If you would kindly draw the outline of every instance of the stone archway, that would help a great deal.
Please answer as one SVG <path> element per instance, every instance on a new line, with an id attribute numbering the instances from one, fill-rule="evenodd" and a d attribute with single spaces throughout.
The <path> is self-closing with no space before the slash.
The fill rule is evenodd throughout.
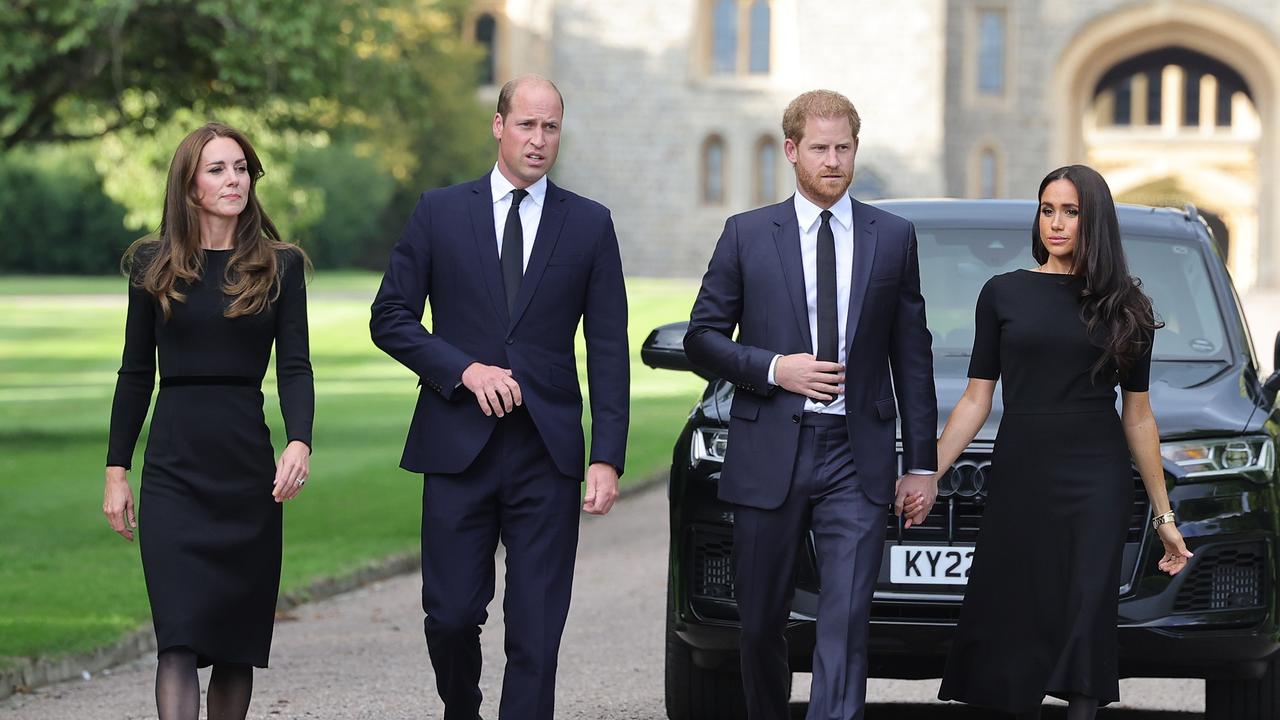
<path id="1" fill-rule="evenodd" d="M 1167 177 L 1146 184 L 1117 191 L 1114 198 L 1119 202 L 1155 206 L 1181 207 L 1188 203 L 1194 204 L 1210 228 L 1220 253 L 1225 257 L 1229 257 L 1232 239 L 1231 228 L 1216 205 L 1194 189 L 1188 188 L 1176 177 Z"/>
<path id="2" fill-rule="evenodd" d="M 1118 195 L 1173 176 L 1180 186 L 1204 197 L 1205 206 L 1220 214 L 1229 227 L 1233 245 L 1228 265 L 1241 292 L 1255 285 L 1272 286 L 1280 285 L 1280 211 L 1280 185 L 1277 181 L 1280 170 L 1280 48 L 1258 22 L 1217 6 L 1189 0 L 1170 0 L 1140 5 L 1104 15 L 1086 25 L 1067 45 L 1055 67 L 1049 104 L 1062 110 L 1053 114 L 1051 157 L 1058 163 L 1099 162 L 1087 139 L 1087 127 L 1093 125 L 1092 109 L 1095 90 L 1106 73 L 1131 58 L 1164 48 L 1179 47 L 1214 59 L 1237 71 L 1249 87 L 1259 127 L 1242 171 L 1234 173 L 1208 163 L 1192 170 L 1163 154 L 1160 145 L 1152 145 L 1140 163 L 1113 156 L 1108 167 L 1100 167 Z"/>

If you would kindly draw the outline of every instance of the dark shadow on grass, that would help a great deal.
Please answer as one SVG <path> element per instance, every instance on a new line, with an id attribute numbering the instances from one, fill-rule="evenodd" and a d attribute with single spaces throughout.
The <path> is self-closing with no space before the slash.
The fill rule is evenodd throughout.
<path id="1" fill-rule="evenodd" d="M 31 429 L 0 432 L 0 453 L 6 450 L 19 451 L 27 451 L 47 448 L 60 450 L 73 443 L 101 443 L 105 450 L 107 434 L 105 430 L 92 428 L 55 431 Z"/>
<path id="2" fill-rule="evenodd" d="M 956 704 L 952 705 L 901 704 L 877 703 L 868 705 L 865 715 L 866 720 L 1002 720 L 1005 716 L 990 711 Z M 1099 720 L 1204 720 L 1201 712 L 1165 711 L 1122 709 L 1109 710 L 1104 708 L 1100 710 L 1097 716 Z M 1065 708 L 1061 706 L 1045 706 L 1042 715 L 1042 720 L 1066 720 Z M 791 720 L 804 720 L 807 704 L 794 702 L 791 706 Z"/>

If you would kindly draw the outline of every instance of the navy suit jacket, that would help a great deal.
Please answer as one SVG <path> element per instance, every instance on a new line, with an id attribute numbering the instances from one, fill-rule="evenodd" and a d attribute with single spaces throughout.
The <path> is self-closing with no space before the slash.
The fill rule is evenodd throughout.
<path id="1" fill-rule="evenodd" d="M 629 413 L 629 366 L 626 298 L 618 243 L 610 214 L 606 207 L 548 183 L 541 219 L 513 313 L 509 316 L 500 265 L 488 174 L 477 180 L 424 193 L 393 251 L 372 309 L 370 328 L 374 343 L 419 376 L 421 387 L 400 466 L 421 473 L 460 473 L 472 464 L 501 418 L 483 415 L 473 394 L 460 384 L 463 370 L 474 362 L 509 368 L 521 389 L 523 401 L 555 465 L 564 475 L 583 478 L 582 397 L 575 360 L 575 337 L 580 320 L 585 334 L 592 421 L 591 462 L 607 462 L 623 472 Z M 431 331 L 422 324 L 425 301 L 431 305 Z"/>
<path id="2" fill-rule="evenodd" d="M 730 217 L 711 259 L 692 312 L 684 344 L 690 362 L 736 384 L 730 414 L 729 445 L 718 485 L 721 500 L 766 509 L 779 507 L 789 491 L 805 397 L 768 385 L 768 369 L 774 354 L 812 353 L 799 229 L 792 198 L 784 202 Z M 847 354 L 845 410 L 854 459 L 865 493 L 874 503 L 891 503 L 899 470 L 895 461 L 895 420 L 901 411 L 904 468 L 935 469 L 937 413 L 930 336 L 920 284 L 915 230 L 909 221 L 853 199 L 853 269 L 846 329 Z"/>

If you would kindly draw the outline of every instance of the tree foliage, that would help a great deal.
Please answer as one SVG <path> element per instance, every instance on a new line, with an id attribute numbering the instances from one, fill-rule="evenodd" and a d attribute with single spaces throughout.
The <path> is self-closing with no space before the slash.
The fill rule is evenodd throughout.
<path id="1" fill-rule="evenodd" d="M 349 121 L 374 127 L 395 123 L 395 115 L 424 109 L 424 101 L 474 85 L 476 56 L 458 31 L 462 0 L 151 0 L 11 0 L 0 5 L 0 141 L 7 148 L 19 144 L 95 137 L 122 128 L 152 130 L 182 108 L 205 112 L 233 106 L 261 110 L 273 125 L 328 129 Z"/>
<path id="2" fill-rule="evenodd" d="M 0 149 L 48 147 L 87 140 L 104 191 L 135 237 L 157 225 L 167 166 L 180 138 L 207 120 L 220 120 L 244 129 L 263 158 L 267 173 L 260 190 L 268 211 L 291 237 L 319 243 L 322 264 L 379 263 L 421 190 L 476 176 L 493 159 L 487 119 L 492 110 L 479 106 L 475 91 L 480 53 L 460 32 L 468 0 L 10 0 L 0 3 Z"/>

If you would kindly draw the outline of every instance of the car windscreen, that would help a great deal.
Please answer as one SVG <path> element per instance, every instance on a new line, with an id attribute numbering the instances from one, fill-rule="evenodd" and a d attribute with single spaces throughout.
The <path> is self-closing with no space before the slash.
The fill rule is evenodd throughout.
<path id="1" fill-rule="evenodd" d="M 1031 255 L 1028 230 L 917 227 L 923 293 L 926 300 L 928 323 L 933 335 L 935 352 L 945 355 L 969 355 L 974 337 L 974 307 L 978 293 L 986 281 L 994 275 L 1037 266 Z M 1166 325 L 1156 333 L 1155 360 L 1228 360 L 1227 336 L 1203 251 L 1196 243 L 1127 234 L 1123 241 L 1131 273 L 1142 280 L 1144 290 L 1152 299 L 1157 315 Z"/>

